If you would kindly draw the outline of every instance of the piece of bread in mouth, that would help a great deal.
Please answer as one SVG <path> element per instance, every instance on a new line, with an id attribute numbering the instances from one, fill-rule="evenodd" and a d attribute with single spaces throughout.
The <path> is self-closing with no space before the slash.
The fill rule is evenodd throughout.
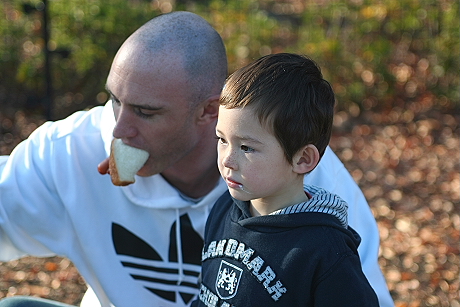
<path id="1" fill-rule="evenodd" d="M 127 145 L 120 139 L 112 139 L 111 147 L 111 151 L 109 159 L 109 167 L 112 183 L 117 186 L 125 186 L 135 182 L 135 175 L 143 166 L 146 162 L 149 156 L 149 153 L 141 149 Z"/>

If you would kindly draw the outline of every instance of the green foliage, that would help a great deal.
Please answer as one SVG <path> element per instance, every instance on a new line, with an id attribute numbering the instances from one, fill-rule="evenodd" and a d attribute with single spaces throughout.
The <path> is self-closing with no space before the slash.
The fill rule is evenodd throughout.
<path id="1" fill-rule="evenodd" d="M 262 56 L 273 52 L 277 47 L 283 25 L 274 18 L 269 15 L 269 12 L 262 10 L 257 2 L 250 0 L 229 1 L 219 0 L 214 1 L 210 1 L 209 6 L 195 6 L 195 11 L 208 20 L 216 29 L 221 35 L 225 43 L 228 55 L 229 67 L 229 71 L 231 72 Z"/>
<path id="2" fill-rule="evenodd" d="M 56 52 L 66 50 L 70 52 L 67 58 L 57 53 L 52 56 L 52 71 L 55 109 L 69 113 L 79 108 L 104 102 L 104 84 L 114 54 L 125 38 L 146 21 L 157 15 L 170 10 L 191 10 L 206 18 L 222 35 L 227 48 L 230 72 L 265 54 L 280 52 L 293 52 L 307 54 L 317 61 L 336 92 L 340 108 L 389 108 L 422 99 L 431 101 L 432 105 L 443 107 L 459 107 L 459 44 L 460 23 L 458 0 L 434 1 L 393 0 L 378 2 L 367 0 L 359 0 L 344 2 L 333 1 L 235 0 L 182 1 L 158 0 L 48 0 L 51 20 L 49 49 Z M 0 3 L 0 66 L 0 101 L 2 105 L 10 100 L 16 103 L 25 100 L 24 95 L 44 96 L 44 65 L 41 12 L 23 13 L 24 0 L 5 0 Z M 39 9 L 43 7 L 39 0 L 30 0 L 30 4 Z"/>
<path id="3" fill-rule="evenodd" d="M 49 25 L 50 40 L 47 46 L 51 52 L 51 68 L 54 92 L 54 105 L 56 116 L 62 117 L 78 108 L 103 103 L 105 96 L 99 94 L 104 91 L 104 86 L 111 62 L 119 46 L 132 32 L 149 19 L 161 13 L 159 9 L 148 2 L 119 0 L 52 0 L 48 1 L 50 26 Z M 13 103 L 17 106 L 28 106 L 23 102 L 33 100 L 39 101 L 45 95 L 43 21 L 43 2 L 36 0 L 30 0 L 27 4 L 36 9 L 28 14 L 23 11 L 24 0 L 8 0 L 0 3 L 0 10 L 6 18 L 0 18 L 0 36 L 4 38 L 0 42 L 0 64 L 2 68 L 0 75 L 0 93 L 5 92 L 5 101 L 1 104 Z M 12 89 L 17 89 L 18 93 L 13 93 Z"/>

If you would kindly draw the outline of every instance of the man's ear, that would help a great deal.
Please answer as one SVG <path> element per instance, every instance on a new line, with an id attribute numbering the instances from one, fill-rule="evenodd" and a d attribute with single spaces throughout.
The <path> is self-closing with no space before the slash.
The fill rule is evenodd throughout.
<path id="1" fill-rule="evenodd" d="M 305 174 L 313 170 L 319 162 L 320 156 L 318 149 L 312 144 L 308 144 L 299 150 L 295 155 L 293 161 L 293 171 L 299 174 Z"/>
<path id="2" fill-rule="evenodd" d="M 205 124 L 207 124 L 216 120 L 217 120 L 219 108 L 220 102 L 219 104 L 220 94 L 217 95 L 214 95 L 210 97 L 205 101 L 201 105 L 198 110 L 197 117 L 198 123 Z"/>

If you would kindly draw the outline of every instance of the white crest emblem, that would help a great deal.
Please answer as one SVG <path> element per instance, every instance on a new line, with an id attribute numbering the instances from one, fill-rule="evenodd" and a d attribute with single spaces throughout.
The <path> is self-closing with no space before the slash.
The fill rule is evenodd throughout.
<path id="1" fill-rule="evenodd" d="M 215 285 L 217 293 L 221 299 L 230 299 L 236 295 L 240 280 L 243 270 L 240 268 L 223 260 L 222 260 L 220 265 L 218 274 Z"/>

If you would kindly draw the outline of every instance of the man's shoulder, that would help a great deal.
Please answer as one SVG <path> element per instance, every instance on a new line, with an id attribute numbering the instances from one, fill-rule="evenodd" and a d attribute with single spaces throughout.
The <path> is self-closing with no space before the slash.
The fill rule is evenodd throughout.
<path id="1" fill-rule="evenodd" d="M 345 168 L 343 164 L 331 148 L 328 146 L 325 151 L 317 167 L 313 172 L 315 172 L 318 168 L 318 170 L 323 172 L 334 173 L 342 170 Z"/>
<path id="2" fill-rule="evenodd" d="M 96 107 L 86 111 L 78 111 L 63 119 L 55 121 L 50 121 L 46 122 L 36 129 L 28 138 L 34 142 L 41 142 L 47 139 L 50 141 L 56 141 L 65 138 L 75 136 L 83 136 L 94 134 L 101 135 L 101 118 L 103 107 Z"/>
<path id="3" fill-rule="evenodd" d="M 55 122 L 51 123 L 50 130 L 53 138 L 57 139 L 62 138 L 69 136 L 76 135 L 88 135 L 96 133 L 99 134 L 101 133 L 101 120 L 103 111 L 103 107 L 98 106 L 93 108 L 89 110 L 82 111 L 78 111 L 63 119 Z"/>
<path id="4" fill-rule="evenodd" d="M 92 167 L 96 169 L 95 165 L 105 158 L 104 142 L 101 134 L 100 123 L 102 108 L 97 107 L 87 111 L 80 111 L 73 114 L 64 119 L 52 122 L 47 122 L 35 130 L 29 137 L 20 148 L 25 149 L 19 152 L 30 154 L 41 165 L 48 168 L 57 167 L 63 169 L 66 167 L 74 168 L 74 163 L 78 163 L 82 167 Z"/>
<path id="5" fill-rule="evenodd" d="M 358 188 L 353 178 L 343 164 L 330 147 L 327 147 L 324 155 L 315 169 L 304 177 L 304 184 L 311 185 L 315 185 L 326 189 L 332 193 L 338 194 L 348 202 L 350 201 L 343 195 L 344 190 L 350 189 L 354 191 Z"/>

